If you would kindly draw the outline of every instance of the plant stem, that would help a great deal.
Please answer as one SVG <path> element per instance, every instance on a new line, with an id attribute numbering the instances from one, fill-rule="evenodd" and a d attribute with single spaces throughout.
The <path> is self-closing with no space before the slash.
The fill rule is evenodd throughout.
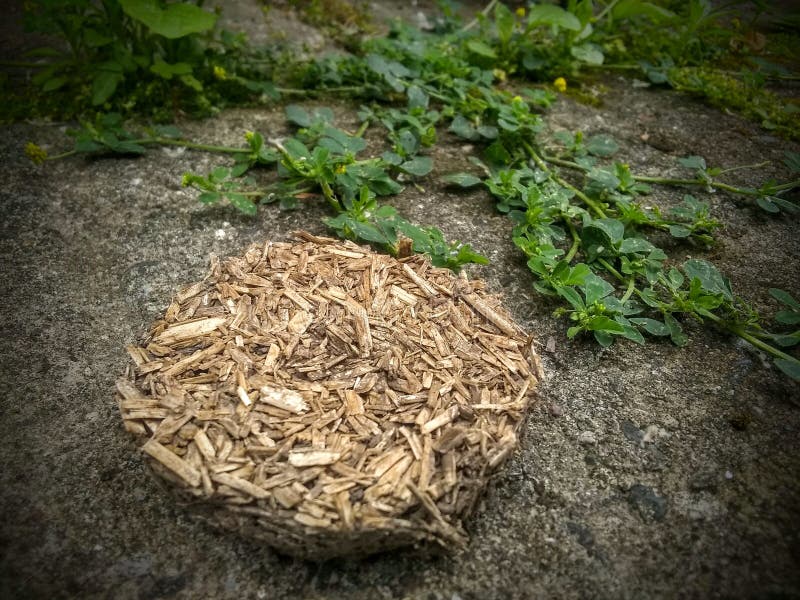
<path id="1" fill-rule="evenodd" d="M 745 340 L 755 347 L 767 353 L 773 357 L 800 363 L 798 359 L 764 342 L 745 330 L 738 326 L 732 325 L 717 316 L 710 313 L 705 316 L 710 319 L 717 325 L 729 332 Z"/>
<path id="2" fill-rule="evenodd" d="M 608 271 L 616 278 L 624 283 L 627 279 L 609 263 L 606 259 L 602 258 L 598 258 L 597 261 Z"/>
<path id="3" fill-rule="evenodd" d="M 597 23 L 603 19 L 610 11 L 612 11 L 615 6 L 620 0 L 614 0 L 608 4 L 593 20 L 593 22 Z"/>
<path id="4" fill-rule="evenodd" d="M 585 63 L 580 66 L 585 67 L 600 69 L 619 70 L 634 70 L 639 71 L 641 70 L 641 66 L 633 64 L 595 64 Z"/>
<path id="5" fill-rule="evenodd" d="M 190 149 L 211 152 L 216 152 L 234 154 L 245 154 L 251 151 L 249 148 L 239 148 L 204 144 L 167 138 L 155 137 L 157 138 L 148 138 L 141 140 L 133 140 L 133 142 L 144 145 L 149 144 L 184 147 Z"/>
<path id="6" fill-rule="evenodd" d="M 762 168 L 768 166 L 770 163 L 770 161 L 762 161 L 764 162 L 747 165 L 743 165 L 729 168 L 719 171 L 720 176 L 722 174 L 733 172 L 740 170 Z"/>
<path id="7" fill-rule="evenodd" d="M 698 178 L 694 179 L 683 179 L 633 175 L 633 179 L 638 182 L 666 185 L 681 185 L 707 187 L 712 187 L 736 194 L 750 196 L 763 196 L 762 192 L 756 189 L 739 187 L 712 179 L 708 180 Z M 575 162 L 555 157 L 542 155 L 543 160 L 551 164 L 581 171 L 585 173 L 589 172 L 587 168 Z M 800 186 L 800 180 L 794 180 L 773 187 L 774 192 L 789 190 Z M 740 169 L 761 167 L 769 163 L 749 165 L 728 169 L 722 172 L 729 172 Z"/>
<path id="8" fill-rule="evenodd" d="M 169 138 L 155 137 L 130 140 L 130 142 L 140 145 L 149 145 L 176 146 L 190 149 L 217 153 L 240 154 L 250 153 L 250 149 L 246 148 L 240 148 L 212 145 L 192 142 L 185 140 L 178 140 Z M 76 150 L 71 150 L 55 155 L 49 156 L 44 160 L 56 160 L 66 158 L 80 153 Z"/>
<path id="9" fill-rule="evenodd" d="M 339 202 L 335 197 L 333 191 L 328 182 L 321 178 L 318 182 L 322 190 L 324 196 L 328 202 L 331 207 L 337 214 L 342 212 L 342 207 Z"/>
<path id="10" fill-rule="evenodd" d="M 363 136 L 371 124 L 371 119 L 367 118 L 360 126 L 359 128 L 354 135 L 354 137 L 363 137 Z"/>
<path id="11" fill-rule="evenodd" d="M 565 258 L 566 262 L 571 262 L 577 252 L 581 241 L 578 233 L 575 227 L 570 218 L 565 216 L 564 218 L 573 241 L 571 246 Z"/>
<path id="12" fill-rule="evenodd" d="M 363 88 L 359 86 L 343 86 L 339 87 L 333 87 L 314 89 L 280 88 L 275 88 L 277 92 L 286 95 L 293 95 L 312 96 L 321 93 L 348 93 L 361 91 Z"/>
<path id="13" fill-rule="evenodd" d="M 628 285 L 626 291 L 623 296 L 620 300 L 622 304 L 626 303 L 629 300 L 635 289 L 635 277 L 631 276 L 628 281 Z"/>
<path id="14" fill-rule="evenodd" d="M 590 198 L 582 191 L 571 184 L 551 171 L 544 160 L 539 156 L 531 145 L 527 142 L 523 141 L 523 146 L 539 168 L 560 185 L 570 190 L 597 214 L 601 218 L 606 218 L 607 216 L 601 205 Z"/>
<path id="15" fill-rule="evenodd" d="M 480 12 L 485 18 L 497 3 L 497 0 L 491 0 L 487 6 Z M 477 16 L 461 29 L 462 33 L 467 31 L 473 27 L 479 22 Z"/>

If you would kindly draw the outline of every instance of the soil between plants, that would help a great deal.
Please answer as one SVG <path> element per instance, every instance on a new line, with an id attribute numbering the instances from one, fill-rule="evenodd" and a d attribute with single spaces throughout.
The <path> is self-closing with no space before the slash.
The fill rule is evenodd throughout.
<path id="1" fill-rule="evenodd" d="M 5 126 L 1 141 L 0 240 L 3 282 L 0 288 L 0 388 L 3 410 L 0 428 L 0 595 L 5 598 L 397 598 L 441 600 L 509 598 L 800 597 L 800 388 L 768 367 L 757 353 L 726 335 L 688 324 L 692 344 L 681 350 L 666 343 L 618 344 L 606 351 L 587 340 L 565 341 L 566 322 L 551 317 L 554 306 L 531 291 L 532 278 L 509 238 L 511 226 L 483 192 L 455 193 L 440 186 L 436 176 L 465 168 L 463 143 L 453 138 L 435 149 L 435 173 L 391 201 L 410 221 L 438 225 L 448 237 L 469 241 L 492 260 L 489 266 L 469 269 L 505 295 L 505 304 L 517 321 L 552 347 L 542 354 L 546 377 L 524 427 L 520 447 L 466 524 L 472 541 L 462 554 L 421 560 L 411 552 L 393 552 L 362 561 L 335 560 L 320 564 L 287 559 L 262 546 L 192 522 L 151 477 L 122 426 L 113 396 L 114 382 L 127 362 L 123 347 L 137 339 L 180 286 L 205 275 L 209 254 L 234 255 L 256 240 L 282 240 L 299 227 L 325 234 L 320 204 L 289 213 L 265 206 L 253 220 L 225 207 L 207 208 L 179 184 L 183 171 L 206 172 L 225 158 L 187 151 L 157 150 L 139 159 L 72 159 L 35 167 L 21 153 L 28 139 L 57 151 L 67 145 L 62 124 L 33 123 Z M 698 153 L 714 166 L 773 161 L 770 168 L 736 174 L 741 184 L 788 175 L 779 168 L 784 149 L 798 149 L 750 123 L 674 92 L 634 87 L 631 81 L 609 76 L 595 82 L 602 106 L 590 107 L 563 97 L 546 115 L 550 127 L 613 135 L 633 169 L 647 174 L 676 173 L 677 157 Z M 800 295 L 798 216 L 772 217 L 724 194 L 698 194 L 725 225 L 714 249 L 675 247 L 673 258 L 709 257 L 731 278 L 734 289 L 766 315 L 778 310 L 766 289 L 777 286 Z M 238 144 L 245 129 L 287 133 L 281 107 L 226 111 L 213 120 L 180 124 L 191 138 L 217 143 Z M 663 207 L 680 200 L 685 190 L 659 190 L 651 200 Z M 343 125 L 355 122 L 354 107 L 325 101 L 311 104 L 334 105 Z"/>

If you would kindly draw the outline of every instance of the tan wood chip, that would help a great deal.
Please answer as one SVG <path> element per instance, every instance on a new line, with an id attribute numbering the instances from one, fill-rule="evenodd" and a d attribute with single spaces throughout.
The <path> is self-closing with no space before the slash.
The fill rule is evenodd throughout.
<path id="1" fill-rule="evenodd" d="M 117 400 L 125 426 L 140 442 L 153 467 L 191 507 L 204 507 L 203 516 L 221 526 L 254 533 L 289 554 L 315 558 L 363 554 L 421 542 L 452 549 L 466 543 L 462 525 L 491 474 L 516 448 L 518 429 L 542 372 L 533 342 L 480 283 L 431 266 L 420 255 L 397 260 L 349 243 L 298 231 L 295 243 L 266 243 L 250 246 L 242 256 L 213 261 L 208 278 L 183 288 L 140 344 L 125 347 L 132 364 L 117 384 Z"/>

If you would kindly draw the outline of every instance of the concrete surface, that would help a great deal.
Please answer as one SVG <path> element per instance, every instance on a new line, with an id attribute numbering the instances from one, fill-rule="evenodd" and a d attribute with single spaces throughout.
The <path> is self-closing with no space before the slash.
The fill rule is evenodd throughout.
<path id="1" fill-rule="evenodd" d="M 450 237 L 468 240 L 492 259 L 492 265 L 470 271 L 505 293 L 507 305 L 519 321 L 553 347 L 543 355 L 547 379 L 526 424 L 522 445 L 466 525 L 472 541 L 462 554 L 424 560 L 402 551 L 361 561 L 302 562 L 278 556 L 269 549 L 192 522 L 154 482 L 122 427 L 113 398 L 113 384 L 128 360 L 123 351 L 166 306 L 177 287 L 203 277 L 209 254 L 235 254 L 255 240 L 282 239 L 297 227 L 323 233 L 321 206 L 285 213 L 270 205 L 250 220 L 225 207 L 205 208 L 179 183 L 184 170 L 204 172 L 226 159 L 201 153 L 157 150 L 139 159 L 71 159 L 34 167 L 21 153 L 27 139 L 57 150 L 67 145 L 61 124 L 30 123 L 5 126 L 0 141 L 0 255 L 2 259 L 0 363 L 0 598 L 259 598 L 476 600 L 510 598 L 800 598 L 800 464 L 798 386 L 770 369 L 756 352 L 724 335 L 689 324 L 692 343 L 682 350 L 665 343 L 619 344 L 605 351 L 588 341 L 566 342 L 566 323 L 550 316 L 554 307 L 532 292 L 531 279 L 509 239 L 510 225 L 481 191 L 455 195 L 438 185 L 435 176 L 465 167 L 462 145 L 454 140 L 435 151 L 436 170 L 420 191 L 410 188 L 393 202 L 409 219 L 437 225 Z M 784 175 L 778 163 L 784 148 L 793 147 L 750 124 L 672 92 L 634 88 L 629 81 L 609 77 L 596 84 L 603 105 L 595 109 L 562 98 L 546 117 L 552 127 L 614 135 L 634 170 L 650 174 L 670 172 L 679 156 L 702 154 L 712 166 L 774 161 L 766 171 L 738 173 L 741 184 Z M 714 249 L 674 246 L 673 258 L 710 257 L 731 277 L 734 288 L 767 315 L 778 309 L 766 291 L 772 285 L 800 294 L 798 217 L 772 217 L 724 194 L 702 195 L 725 226 Z M 193 138 L 235 144 L 246 128 L 277 134 L 285 128 L 280 108 L 226 111 L 213 121 L 180 124 Z M 666 190 L 651 198 L 662 207 L 680 198 L 683 190 Z M 336 105 L 345 125 L 355 119 L 351 107 Z"/>

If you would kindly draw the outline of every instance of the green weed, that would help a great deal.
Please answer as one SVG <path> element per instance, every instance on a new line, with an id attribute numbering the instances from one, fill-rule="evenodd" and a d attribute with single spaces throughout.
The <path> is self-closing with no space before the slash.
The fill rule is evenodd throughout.
<path id="1" fill-rule="evenodd" d="M 342 237 L 368 242 L 401 256 L 409 239 L 414 251 L 429 253 L 434 264 L 456 269 L 465 263 L 486 261 L 466 244 L 446 241 L 439 229 L 411 224 L 383 201 L 429 175 L 433 167 L 430 149 L 447 132 L 470 142 L 477 151 L 470 158 L 474 171 L 445 175 L 443 182 L 459 188 L 482 187 L 496 200 L 496 209 L 513 221 L 513 243 L 525 255 L 536 293 L 549 295 L 562 304 L 555 314 L 569 319 L 568 338 L 589 334 L 604 347 L 621 338 L 642 344 L 650 337 L 667 338 L 679 346 L 689 342 L 683 327 L 687 320 L 713 325 L 740 337 L 771 356 L 780 370 L 798 379 L 800 362 L 783 349 L 797 344 L 799 304 L 789 293 L 774 289 L 771 294 L 787 308 L 777 314 L 778 330 L 772 332 L 714 264 L 697 258 L 678 264 L 655 242 L 669 238 L 671 247 L 708 248 L 719 225 L 707 203 L 687 192 L 679 205 L 663 210 L 641 197 L 657 192 L 660 186 L 678 186 L 705 193 L 724 192 L 776 216 L 799 211 L 787 194 L 800 186 L 800 156 L 787 152 L 785 164 L 794 178 L 747 188 L 730 184 L 727 175 L 736 168 L 708 166 L 702 157 L 688 156 L 678 162 L 685 175 L 678 178 L 639 175 L 617 156 L 620 147 L 610 135 L 585 136 L 579 131 L 549 137 L 543 132 L 541 115 L 574 77 L 607 64 L 608 58 L 637 61 L 615 65 L 647 76 L 653 82 L 683 86 L 678 74 L 717 73 L 708 62 L 728 59 L 737 34 L 723 25 L 732 16 L 702 0 L 672 6 L 634 0 L 613 0 L 605 4 L 571 0 L 565 8 L 543 3 L 514 11 L 493 0 L 472 23 L 462 24 L 447 7 L 429 33 L 396 22 L 387 36 L 360 41 L 350 54 L 287 64 L 282 80 L 258 84 L 284 95 L 341 94 L 360 103 L 360 129 L 353 134 L 336 127 L 331 109 L 286 106 L 286 117 L 296 130 L 286 139 L 272 139 L 250 131 L 241 147 L 209 146 L 182 139 L 178 130 L 160 127 L 137 133 L 126 130 L 120 115 L 101 115 L 74 129 L 75 147 L 55 159 L 78 153 L 143 153 L 151 145 L 174 145 L 231 155 L 232 163 L 206 174 L 185 174 L 183 184 L 197 188 L 202 203 L 227 202 L 244 213 L 255 214 L 260 204 L 275 202 L 289 210 L 311 201 L 323 201 L 331 213 L 324 223 Z M 794 135 L 794 124 L 776 117 L 777 104 L 761 105 L 756 96 L 745 95 L 741 101 L 784 133 Z M 748 79 L 744 72 L 741 79 L 709 79 L 698 91 L 713 99 Z M 374 126 L 383 129 L 387 145 L 382 153 L 369 153 L 363 134 Z M 35 146 L 25 149 L 36 163 L 49 159 Z M 524 79 L 554 82 L 525 89 Z M 268 184 L 256 174 L 270 172 Z M 758 88 L 757 80 L 742 85 Z"/>

